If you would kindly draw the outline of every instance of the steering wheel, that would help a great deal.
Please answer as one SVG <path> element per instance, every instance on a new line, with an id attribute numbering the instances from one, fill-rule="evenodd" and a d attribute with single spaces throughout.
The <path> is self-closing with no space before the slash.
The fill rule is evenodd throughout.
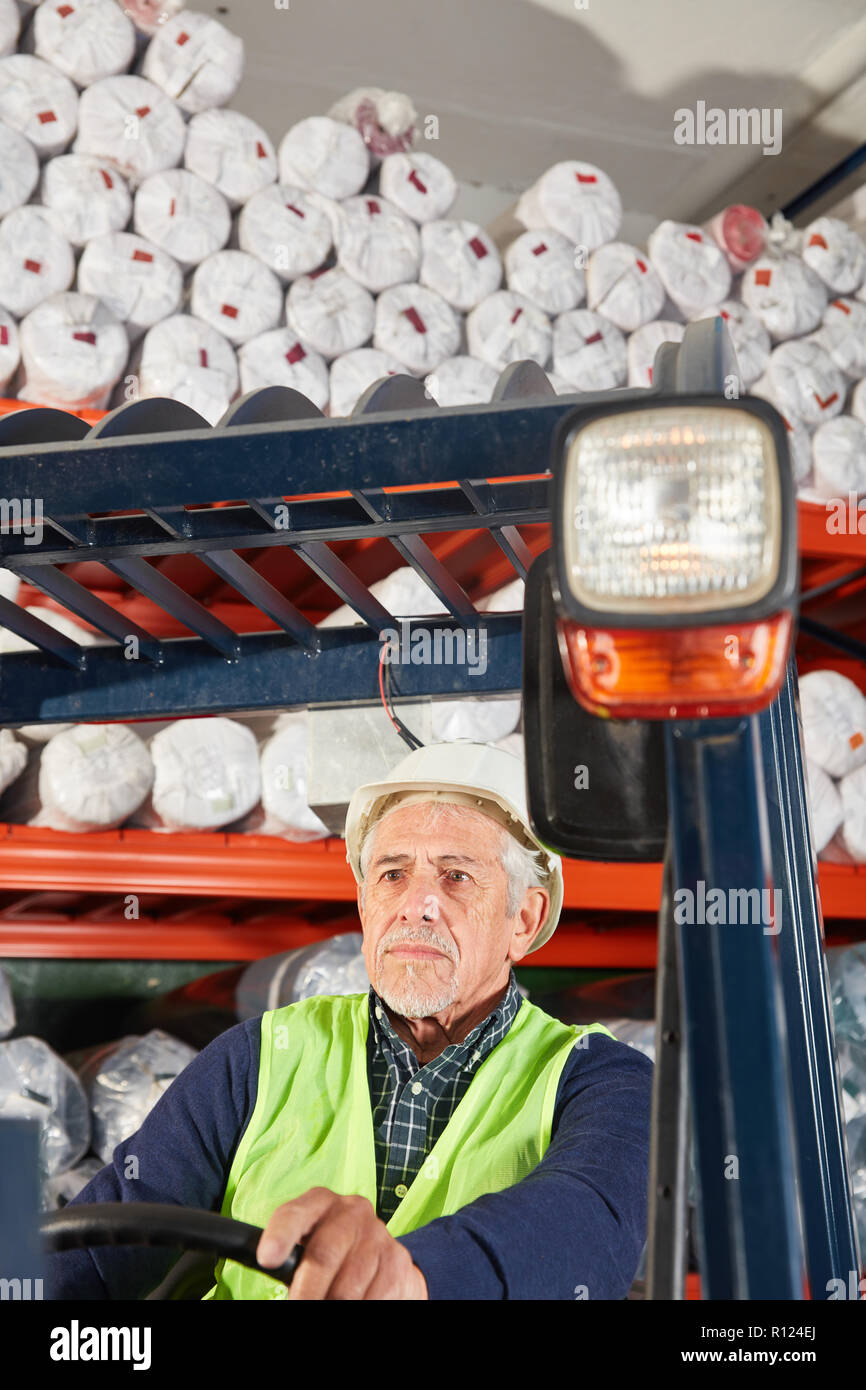
<path id="1" fill-rule="evenodd" d="M 255 1253 L 263 1229 L 212 1212 L 159 1203 L 97 1203 L 68 1206 L 62 1210 L 41 1215 L 39 1227 L 44 1249 L 52 1252 L 106 1245 L 125 1245 L 172 1248 L 205 1253 L 219 1259 L 226 1258 L 289 1285 L 303 1253 L 303 1247 L 297 1244 L 284 1263 L 271 1269 L 260 1265 Z"/>

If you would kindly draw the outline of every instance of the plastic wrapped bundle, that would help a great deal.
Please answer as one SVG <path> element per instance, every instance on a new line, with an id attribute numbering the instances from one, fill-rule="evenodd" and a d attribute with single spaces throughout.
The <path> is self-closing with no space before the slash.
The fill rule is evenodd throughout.
<path id="1" fill-rule="evenodd" d="M 92 1146 L 105 1162 L 109 1162 L 117 1145 L 137 1131 L 153 1107 L 180 1073 L 197 1054 L 193 1048 L 155 1028 L 143 1036 L 129 1036 L 98 1050 L 81 1065 L 80 1075 L 89 1099 L 92 1121 Z"/>
<path id="2" fill-rule="evenodd" d="M 268 385 L 283 385 L 297 390 L 321 410 L 328 404 L 330 383 L 328 367 L 323 357 L 301 341 L 291 328 L 278 328 L 258 335 L 246 342 L 238 353 L 241 389 L 242 394 Z"/>
<path id="3" fill-rule="evenodd" d="M 636 247 L 624 242 L 612 242 L 598 248 L 589 259 L 586 272 L 587 303 L 591 310 L 600 314 L 623 332 L 629 333 L 658 317 L 665 302 L 665 289 L 648 256 Z"/>
<path id="4" fill-rule="evenodd" d="M 0 57 L 14 53 L 17 45 L 20 26 L 19 12 L 14 0 L 0 0 Z"/>
<path id="5" fill-rule="evenodd" d="M 372 336 L 375 318 L 375 302 L 369 291 L 338 267 L 316 271 L 293 282 L 289 290 L 286 301 L 286 319 L 288 324 L 301 339 L 328 360 L 362 347 Z"/>
<path id="6" fill-rule="evenodd" d="M 371 292 L 377 293 L 394 285 L 417 280 L 420 265 L 421 245 L 418 230 L 411 220 L 380 196 L 349 198 L 341 207 L 335 241 L 339 266 Z"/>
<path id="7" fill-rule="evenodd" d="M 857 863 L 866 863 L 866 767 L 860 767 L 843 776 L 838 784 L 843 814 L 842 839 L 845 847 Z"/>
<path id="8" fill-rule="evenodd" d="M 45 1180 L 42 1186 L 42 1210 L 49 1211 L 61 1209 L 78 1196 L 95 1176 L 100 1172 L 104 1165 L 100 1159 L 85 1158 L 74 1167 Z"/>
<path id="9" fill-rule="evenodd" d="M 154 768 L 152 809 L 160 828 L 168 830 L 216 830 L 247 815 L 259 801 L 261 788 L 258 752 L 254 735 L 247 726 L 223 717 L 178 720 L 155 735 L 149 744 Z"/>
<path id="10" fill-rule="evenodd" d="M 625 385 L 627 370 L 626 341 L 621 332 L 608 320 L 590 310 L 578 309 L 558 317 L 553 324 L 552 354 L 554 371 L 580 391 L 596 391 L 616 388 Z"/>
<path id="11" fill-rule="evenodd" d="M 213 425 L 221 418 L 238 391 L 238 369 L 234 350 L 225 337 L 209 325 L 191 316 L 179 314 L 165 319 L 149 330 L 144 339 L 138 365 L 140 397 L 166 396 L 189 405 Z"/>
<path id="12" fill-rule="evenodd" d="M 518 237 L 506 250 L 504 261 L 508 289 L 523 295 L 549 315 L 556 315 L 574 309 L 586 296 L 586 282 L 584 272 L 575 264 L 575 249 L 568 239 L 552 229 L 529 231 Z"/>
<path id="13" fill-rule="evenodd" d="M 372 87 L 355 89 L 335 104 L 328 113 L 330 117 L 353 126 L 362 137 L 374 165 L 384 158 L 410 150 L 414 141 L 417 113 L 410 98 L 405 94 Z"/>
<path id="14" fill-rule="evenodd" d="M 813 488 L 818 497 L 827 500 L 836 498 L 847 499 L 849 494 L 866 495 L 866 425 L 851 416 L 841 415 L 820 426 L 812 437 Z"/>
<path id="15" fill-rule="evenodd" d="M 450 742 L 460 739 L 494 743 L 514 732 L 520 722 L 521 700 L 482 697 L 473 699 L 449 699 L 433 702 L 431 709 L 432 735 L 434 742 Z M 482 656 L 484 649 L 479 643 L 478 656 Z"/>
<path id="16" fill-rule="evenodd" d="M 0 392 L 5 391 L 17 370 L 20 360 L 20 345 L 18 327 L 14 317 L 0 307 Z"/>
<path id="17" fill-rule="evenodd" d="M 811 223 L 803 232 L 802 259 L 834 294 L 850 295 L 860 288 L 866 278 L 866 245 L 856 231 L 838 218 L 822 216 Z"/>
<path id="18" fill-rule="evenodd" d="M 105 79 L 86 89 L 81 96 L 78 115 L 78 134 L 74 147 L 76 152 L 99 156 L 112 162 L 127 179 L 135 184 L 154 174 L 177 166 L 182 159 L 186 137 L 186 128 L 182 114 L 174 102 L 152 83 L 138 76 L 127 75 Z"/>
<path id="19" fill-rule="evenodd" d="M 370 157 L 363 139 L 354 127 L 328 117 L 312 116 L 293 125 L 281 141 L 278 152 L 279 177 L 282 182 L 317 191 L 332 199 L 341 200 L 353 197 L 364 187 L 370 172 Z"/>
<path id="20" fill-rule="evenodd" d="M 430 396 L 442 407 L 476 404 L 486 404 L 490 402 L 499 377 L 499 372 L 494 366 L 477 358 L 466 355 L 459 355 L 443 360 L 425 380 L 425 388 Z"/>
<path id="21" fill-rule="evenodd" d="M 0 968 L 0 1038 L 4 1038 L 13 1031 L 16 1025 L 16 1015 L 12 990 L 6 973 Z"/>
<path id="22" fill-rule="evenodd" d="M 35 150 L 28 138 L 4 123 L 0 122 L 0 217 L 27 202 L 36 187 L 39 177 L 39 161 Z"/>
<path id="23" fill-rule="evenodd" d="M 348 416 L 353 410 L 359 399 L 372 384 L 389 375 L 405 374 L 405 368 L 398 360 L 387 353 L 371 348 L 361 348 L 338 356 L 332 362 L 330 372 L 330 398 L 329 413 L 331 417 Z"/>
<path id="24" fill-rule="evenodd" d="M 479 225 L 470 221 L 438 220 L 424 225 L 421 230 L 421 260 L 419 277 L 422 284 L 438 293 L 454 308 L 468 312 L 499 288 L 502 277 L 502 262 L 494 243 Z"/>
<path id="25" fill-rule="evenodd" d="M 550 359 L 553 334 L 549 317 L 524 297 L 510 291 L 500 290 L 490 295 L 471 311 L 466 320 L 467 341 L 471 355 L 481 358 L 501 370 L 511 362 L 530 359 L 545 367 Z"/>
<path id="26" fill-rule="evenodd" d="M 227 244 L 231 228 L 231 215 L 226 201 L 217 190 L 187 170 L 171 169 L 151 176 L 143 182 L 136 193 L 134 207 L 134 224 L 136 232 L 153 242 L 170 255 L 184 268 L 195 266 Z"/>
<path id="27" fill-rule="evenodd" d="M 771 353 L 764 376 L 773 400 L 785 416 L 799 418 L 811 430 L 843 411 L 847 385 L 828 353 L 819 342 L 808 339 L 780 344 Z"/>
<path id="28" fill-rule="evenodd" d="M 858 380 L 866 374 L 866 304 L 850 298 L 835 298 L 828 306 L 821 326 L 814 337 L 828 353 L 839 370 L 850 380 Z"/>
<path id="29" fill-rule="evenodd" d="M 18 741 L 10 730 L 5 728 L 0 731 L 0 794 L 10 786 L 22 772 L 27 762 L 27 750 L 24 744 Z M 2 1019 L 2 989 L 0 989 L 0 1019 Z M 0 1024 L 0 1035 L 2 1035 L 2 1024 Z"/>
<path id="30" fill-rule="evenodd" d="M 56 222 L 72 245 L 81 248 L 94 237 L 123 230 L 130 220 L 132 200 L 123 177 L 105 162 L 92 156 L 76 154 L 66 154 L 51 160 L 44 166 L 40 189 L 40 200 L 55 216 Z"/>
<path id="31" fill-rule="evenodd" d="M 660 223 L 648 239 L 648 253 L 667 293 L 688 320 L 700 318 L 713 306 L 727 298 L 731 285 L 731 271 L 725 254 L 710 236 L 695 225 L 666 220 Z"/>
<path id="32" fill-rule="evenodd" d="M 42 749 L 39 768 L 39 795 L 42 807 L 34 822 L 40 826 L 76 832 L 110 829 L 119 825 L 138 809 L 149 792 L 153 777 L 153 767 L 147 747 L 135 733 L 121 724 L 83 725 L 55 736 Z"/>
<path id="33" fill-rule="evenodd" d="M 307 802 L 307 714 L 305 710 L 282 715 L 273 734 L 266 742 L 261 751 L 262 804 L 265 815 L 262 833 L 278 835 L 290 841 L 307 842 L 328 837 L 328 830 Z"/>
<path id="34" fill-rule="evenodd" d="M 654 363 L 657 352 L 662 343 L 669 342 L 678 343 L 682 341 L 685 330 L 683 325 L 672 321 L 659 320 L 645 325 L 630 336 L 627 344 L 628 382 L 629 387 L 649 387 L 652 383 Z"/>
<path id="35" fill-rule="evenodd" d="M 399 285 L 385 291 L 379 296 L 376 307 L 374 346 L 377 350 L 391 354 L 414 375 L 424 377 L 441 362 L 455 354 L 460 346 L 461 327 L 459 315 L 434 291 L 419 285 Z"/>
<path id="36" fill-rule="evenodd" d="M 451 170 L 441 161 L 428 153 L 394 153 L 383 159 L 379 172 L 379 192 L 415 223 L 423 224 L 445 218 L 457 197 L 457 183 Z"/>
<path id="37" fill-rule="evenodd" d="M 151 327 L 180 309 L 183 293 L 183 275 L 176 261 L 153 243 L 133 233 L 117 232 L 94 238 L 85 247 L 79 263 L 77 281 L 79 290 L 100 298 L 115 317 L 124 323 L 130 340 L 134 341 Z"/>
<path id="38" fill-rule="evenodd" d="M 184 8 L 185 0 L 117 0 L 124 13 L 132 22 L 139 32 L 151 38 L 167 20 L 177 14 Z"/>
<path id="39" fill-rule="evenodd" d="M 73 83 L 49 63 L 31 55 L 19 53 L 0 59 L 0 120 L 28 139 L 41 159 L 50 158 L 63 152 L 74 136 L 79 115 L 79 98 Z"/>
<path id="40" fill-rule="evenodd" d="M 189 123 L 184 158 L 186 168 L 217 188 L 232 209 L 245 204 L 251 197 L 277 180 L 277 158 L 272 142 L 262 127 L 242 113 L 226 109 L 214 108 L 195 115 Z"/>
<path id="41" fill-rule="evenodd" d="M 815 852 L 819 854 L 834 836 L 841 825 L 844 817 L 842 802 L 836 784 L 819 765 L 806 759 L 806 783 L 811 816 L 812 833 Z"/>
<path id="42" fill-rule="evenodd" d="M 842 674 L 831 670 L 806 672 L 800 679 L 799 685 L 805 745 L 807 756 L 832 777 L 840 778 L 866 764 L 866 698 L 855 684 Z"/>
<path id="43" fill-rule="evenodd" d="M 483 612 L 518 612 L 523 610 L 525 601 L 525 583 L 519 576 L 479 601 L 476 606 Z"/>
<path id="44" fill-rule="evenodd" d="M 731 269 L 736 274 L 741 273 L 763 253 L 766 247 L 769 233 L 769 226 L 758 210 L 748 205 L 731 205 L 724 209 L 710 220 L 705 229 L 724 253 Z"/>
<path id="45" fill-rule="evenodd" d="M 243 74 L 244 42 L 213 17 L 189 9 L 185 9 L 162 24 L 146 48 L 141 73 L 179 104 L 186 113 L 193 114 L 226 104 L 236 92 Z"/>
<path id="46" fill-rule="evenodd" d="M 280 183 L 268 187 L 251 197 L 238 217 L 238 238 L 240 247 L 259 258 L 285 282 L 291 281 L 320 267 L 327 257 L 332 245 L 332 221 L 320 204 L 295 185 Z"/>
<path id="47" fill-rule="evenodd" d="M 235 996 L 239 1020 L 254 1018 L 264 1012 L 319 995 L 367 994 L 370 984 L 362 953 L 362 932 L 335 934 L 326 940 L 288 952 L 254 961 L 242 974 Z"/>
<path id="48" fill-rule="evenodd" d="M 21 319 L 44 300 L 71 285 L 75 271 L 74 255 L 69 242 L 58 230 L 53 215 L 42 208 L 27 205 L 10 211 L 0 224 L 0 303 L 14 316 Z"/>
<path id="49" fill-rule="evenodd" d="M 740 294 L 744 303 L 755 312 L 775 343 L 812 332 L 819 326 L 825 312 L 829 296 L 825 285 L 818 275 L 796 255 L 787 254 L 780 256 L 763 256 L 743 274 L 740 284 Z"/>
<path id="50" fill-rule="evenodd" d="M 42 1177 L 51 1177 L 73 1167 L 88 1149 L 90 1142 L 90 1116 L 85 1092 L 77 1076 L 57 1054 L 39 1037 L 25 1036 L 0 1043 L 0 1118 L 28 1118 L 39 1123 L 39 1163 Z"/>
<path id="51" fill-rule="evenodd" d="M 604 243 L 615 238 L 621 224 L 622 208 L 619 194 L 611 179 L 593 164 L 567 160 L 549 168 L 535 184 L 522 195 L 516 207 L 516 218 L 528 229 L 554 228 L 576 245 L 585 247 L 591 252 Z"/>
<path id="52" fill-rule="evenodd" d="M 279 323 L 283 308 L 283 293 L 277 277 L 259 260 L 243 251 L 227 250 L 208 256 L 197 268 L 192 278 L 190 307 L 194 316 L 209 323 L 235 344 L 243 343 L 275 327 Z"/>
<path id="53" fill-rule="evenodd" d="M 20 339 L 22 370 L 18 392 L 18 398 L 66 409 L 105 409 L 111 394 L 126 365 L 129 353 L 129 343 L 124 327 L 97 297 L 69 290 L 52 296 L 27 314 L 20 326 Z"/>
<path id="54" fill-rule="evenodd" d="M 76 0 L 71 4 L 63 0 L 43 0 L 33 19 L 33 34 L 37 56 L 51 63 L 81 88 L 126 71 L 133 61 L 136 43 L 134 26 L 113 0 Z"/>
<path id="55" fill-rule="evenodd" d="M 720 304 L 716 312 L 725 320 L 736 355 L 742 385 L 746 390 L 759 379 L 767 366 L 771 350 L 770 336 L 758 316 L 738 300 L 728 299 Z"/>

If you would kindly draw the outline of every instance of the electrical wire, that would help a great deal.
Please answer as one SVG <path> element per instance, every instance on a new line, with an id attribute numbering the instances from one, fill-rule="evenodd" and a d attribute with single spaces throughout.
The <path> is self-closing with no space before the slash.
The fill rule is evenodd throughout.
<path id="1" fill-rule="evenodd" d="M 385 661 L 387 643 L 383 641 L 379 659 L 379 688 L 381 700 L 390 721 L 398 734 L 411 750 L 415 750 L 424 746 L 422 742 L 401 720 L 394 709 L 392 689 L 391 663 Z M 384 688 L 387 684 L 387 692 Z"/>

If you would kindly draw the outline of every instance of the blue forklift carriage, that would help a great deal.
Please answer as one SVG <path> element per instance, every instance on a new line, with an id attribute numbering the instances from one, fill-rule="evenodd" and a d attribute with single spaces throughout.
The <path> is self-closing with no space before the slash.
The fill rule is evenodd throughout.
<path id="1" fill-rule="evenodd" d="M 439 409 L 414 378 L 395 376 L 370 388 L 349 420 L 327 420 L 295 391 L 270 387 L 240 399 L 215 429 L 175 401 L 132 401 L 90 429 L 76 417 L 48 408 L 20 411 L 0 421 L 0 474 L 5 497 L 41 500 L 41 537 L 3 529 L 1 563 L 110 640 L 88 649 L 3 597 L 0 623 L 36 648 L 0 658 L 0 726 L 69 721 L 111 721 L 379 703 L 380 640 L 397 622 L 331 547 L 338 540 L 385 536 L 450 614 L 456 630 L 486 633 L 487 669 L 472 674 L 471 694 L 523 692 L 529 804 L 534 826 L 552 850 L 581 859 L 664 862 L 659 918 L 647 1297 L 663 1301 L 684 1298 L 689 1145 L 693 1142 L 700 1274 L 704 1299 L 822 1299 L 860 1273 L 823 950 L 823 930 L 807 801 L 792 634 L 797 602 L 796 509 L 784 430 L 773 408 L 730 391 L 738 369 L 722 318 L 689 325 L 682 343 L 659 349 L 651 388 L 558 398 L 534 362 L 508 367 L 490 405 Z M 40 1218 L 42 1241 L 53 1250 L 109 1242 L 184 1247 L 254 1265 L 258 1231 L 213 1214 L 145 1204 L 74 1208 Z M 526 586 L 525 613 L 481 613 L 423 536 L 486 529 Z M 286 545 L 363 620 L 357 627 L 319 629 L 241 553 Z M 277 627 L 240 636 L 150 563 L 155 557 L 194 554 Z M 653 576 L 706 537 L 719 585 L 635 587 L 613 578 L 651 506 Z M 160 640 L 79 583 L 64 568 L 81 559 L 98 561 L 196 635 Z M 722 504 L 747 468 L 731 458 L 748 450 L 752 583 L 724 580 L 736 557 Z M 775 903 L 770 920 L 681 920 L 675 905 L 708 889 Z M 466 668 L 444 664 L 400 667 L 400 698 L 442 697 L 470 692 Z M 16 1121 L 0 1123 L 0 1227 L 34 1195 L 18 1191 L 10 1158 Z M 518 527 L 553 520 L 553 547 L 534 560 Z M 717 643 L 733 629 L 753 642 L 726 667 Z M 19 1222 L 22 1267 L 35 1268 L 32 1239 Z M 410 637 L 443 619 L 404 622 Z M 575 788 L 576 765 L 589 768 L 589 787 Z"/>

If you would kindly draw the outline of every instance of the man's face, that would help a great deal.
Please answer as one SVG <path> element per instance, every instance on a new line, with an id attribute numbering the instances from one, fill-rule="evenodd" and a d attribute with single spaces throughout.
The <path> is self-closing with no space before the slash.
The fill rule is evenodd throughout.
<path id="1" fill-rule="evenodd" d="M 364 931 L 363 954 L 372 984 L 388 1006 L 407 1019 L 430 1017 L 456 1006 L 467 1009 L 507 981 L 511 959 L 520 959 L 527 949 L 520 937 L 526 932 L 519 915 L 509 920 L 506 915 L 507 879 L 500 861 L 502 827 L 488 816 L 469 808 L 418 802 L 392 811 L 375 826 L 360 915 Z"/>

